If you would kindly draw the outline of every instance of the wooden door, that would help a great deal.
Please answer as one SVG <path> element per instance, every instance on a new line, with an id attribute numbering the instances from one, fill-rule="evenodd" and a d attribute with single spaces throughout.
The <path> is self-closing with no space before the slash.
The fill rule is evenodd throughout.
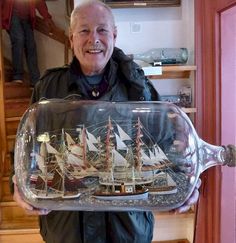
<path id="1" fill-rule="evenodd" d="M 220 145 L 221 141 L 221 88 L 220 35 L 220 15 L 222 11 L 235 5 L 236 1 L 234 0 L 195 0 L 195 30 L 196 52 L 196 63 L 197 67 L 196 78 L 196 105 L 198 110 L 196 118 L 196 127 L 199 134 L 204 140 L 210 143 Z M 215 167 L 203 173 L 202 178 L 201 194 L 199 202 L 196 225 L 195 236 L 195 243 L 225 243 L 220 241 L 221 237 L 221 227 L 220 223 L 221 205 L 221 168 Z"/>
<path id="2" fill-rule="evenodd" d="M 221 144 L 236 144 L 236 3 L 234 6 L 221 12 L 220 19 L 221 30 L 220 28 L 221 48 L 221 101 L 222 108 L 221 117 Z M 231 168 L 223 167 L 221 179 L 222 179 L 221 206 L 221 242 L 232 242 L 236 243 L 236 168 Z"/>

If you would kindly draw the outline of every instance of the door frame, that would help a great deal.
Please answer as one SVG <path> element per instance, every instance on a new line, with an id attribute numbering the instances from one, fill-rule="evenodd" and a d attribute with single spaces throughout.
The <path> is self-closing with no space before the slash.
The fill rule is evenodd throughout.
<path id="1" fill-rule="evenodd" d="M 200 137 L 207 142 L 214 144 L 220 145 L 221 139 L 221 86 L 220 39 L 220 13 L 236 4 L 236 0 L 195 0 L 195 47 L 196 53 L 195 58 L 195 62 L 197 66 L 195 88 L 196 105 L 197 109 L 196 120 L 195 122 L 197 131 Z M 221 167 L 214 167 L 204 172 L 201 176 L 202 184 L 200 191 L 200 196 L 197 211 L 194 242 L 197 243 L 220 243 L 221 235 L 221 220 L 220 216 L 221 212 Z"/>

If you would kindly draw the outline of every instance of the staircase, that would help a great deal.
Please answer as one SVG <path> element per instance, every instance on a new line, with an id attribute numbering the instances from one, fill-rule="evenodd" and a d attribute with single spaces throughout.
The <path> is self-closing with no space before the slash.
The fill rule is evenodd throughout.
<path id="1" fill-rule="evenodd" d="M 5 124 L 6 140 L 6 154 L 5 159 L 2 163 L 2 168 L 1 175 L 2 173 L 1 184 L 1 197 L 0 208 L 1 212 L 0 233 L 0 242 L 14 242 L 10 240 L 9 235 L 17 236 L 17 242 L 27 242 L 25 241 L 20 241 L 21 235 L 28 234 L 27 238 L 37 239 L 37 237 L 40 239 L 38 232 L 38 221 L 37 216 L 30 216 L 25 214 L 24 210 L 17 206 L 15 202 L 13 201 L 11 192 L 10 191 L 9 180 L 12 168 L 13 160 L 13 156 L 14 146 L 16 135 L 18 125 L 22 115 L 29 106 L 30 99 L 32 91 L 28 84 L 17 84 L 9 82 L 5 82 L 4 89 Z M 30 242 L 41 242 L 36 240 Z M 3 240 L 7 237 L 8 241 Z"/>
<path id="2" fill-rule="evenodd" d="M 30 89 L 27 72 L 24 76 L 25 84 L 18 84 L 10 82 L 12 75 L 12 68 L 11 61 L 3 58 L 2 47 L 1 28 L 0 30 L 0 152 L 0 229 L 0 243 L 12 243 L 10 242 L 19 243 L 41 243 L 43 242 L 39 234 L 38 223 L 38 217 L 26 215 L 23 209 L 19 208 L 13 200 L 9 184 L 9 178 L 11 178 L 11 174 L 13 163 L 13 154 L 17 128 L 22 115 L 29 106 L 32 90 Z M 36 25 L 36 30 L 50 38 L 64 45 L 64 64 L 68 63 L 69 55 L 69 40 L 65 33 L 65 31 L 56 27 L 50 32 L 42 19 L 37 16 Z"/>
<path id="3" fill-rule="evenodd" d="M 11 79 L 11 62 L 3 57 L 2 40 L 2 34 L 0 28 L 0 243 L 41 243 L 43 242 L 39 234 L 38 223 L 38 217 L 26 215 L 23 209 L 19 208 L 13 200 L 9 185 L 9 178 L 11 178 L 11 174 L 13 162 L 13 154 L 17 128 L 22 115 L 29 106 L 30 99 L 32 91 L 29 86 L 29 82 L 24 84 L 17 84 L 9 82 Z M 65 33 L 65 31 L 56 27 L 49 33 L 48 28 L 45 23 L 41 18 L 37 17 L 36 24 L 36 30 L 50 38 L 64 45 L 64 64 L 68 63 L 69 55 L 69 40 Z M 26 73 L 23 78 L 27 80 L 28 75 Z"/>

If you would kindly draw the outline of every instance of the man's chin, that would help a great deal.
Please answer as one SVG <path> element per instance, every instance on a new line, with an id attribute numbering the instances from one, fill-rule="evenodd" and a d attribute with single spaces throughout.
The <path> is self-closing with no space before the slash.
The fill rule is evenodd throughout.
<path id="1" fill-rule="evenodd" d="M 83 74 L 90 76 L 102 73 L 105 67 L 100 65 L 91 65 L 91 62 L 89 66 L 86 66 L 86 69 L 83 69 L 82 67 L 82 71 L 84 72 L 86 70 L 86 73 Z"/>

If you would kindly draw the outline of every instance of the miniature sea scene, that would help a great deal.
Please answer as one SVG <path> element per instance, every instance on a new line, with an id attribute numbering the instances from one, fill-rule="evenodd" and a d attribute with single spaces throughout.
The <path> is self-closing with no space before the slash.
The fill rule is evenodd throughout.
<path id="1" fill-rule="evenodd" d="M 21 192 L 25 199 L 36 207 L 58 210 L 133 210 L 155 210 L 162 211 L 174 209 L 184 203 L 191 193 L 199 175 L 204 168 L 199 152 L 205 147 L 199 149 L 195 132 L 187 116 L 178 107 L 168 103 L 156 102 L 142 102 L 118 103 L 90 101 L 46 100 L 33 105 L 25 114 L 18 129 L 16 147 L 16 163 L 15 170 L 21 186 Z"/>

